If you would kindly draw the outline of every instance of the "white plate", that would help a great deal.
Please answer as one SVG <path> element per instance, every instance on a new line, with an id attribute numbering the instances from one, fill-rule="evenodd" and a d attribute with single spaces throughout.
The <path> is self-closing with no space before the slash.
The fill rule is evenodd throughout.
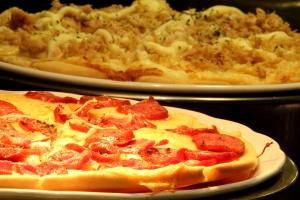
<path id="1" fill-rule="evenodd" d="M 183 199 L 200 198 L 241 190 L 259 184 L 280 172 L 286 160 L 286 156 L 276 141 L 269 137 L 255 132 L 248 127 L 238 123 L 226 120 L 215 118 L 201 113 L 172 107 L 167 108 L 188 113 L 196 117 L 204 124 L 211 125 L 215 125 L 225 131 L 240 131 L 243 137 L 252 144 L 257 152 L 260 153 L 268 142 L 273 142 L 272 146 L 269 146 L 259 159 L 259 167 L 253 176 L 246 180 L 234 183 L 197 189 L 179 190 L 175 192 L 145 193 L 117 193 L 95 192 L 85 192 L 63 191 L 47 191 L 23 189 L 0 189 L 0 199 L 9 198 L 14 199 L 18 198 L 22 199 L 26 198 L 35 199 L 47 199 L 51 198 L 60 199 L 70 199 L 75 200 L 79 199 L 120 200 L 145 199 L 149 200 L 164 199 Z M 65 95 L 65 93 L 55 93 L 59 95 Z M 66 95 L 72 96 L 70 93 Z M 79 97 L 76 94 L 75 97 Z"/>
<path id="2" fill-rule="evenodd" d="M 203 93 L 208 94 L 227 94 L 234 93 L 232 94 L 240 93 L 238 94 L 251 93 L 279 92 L 296 90 L 300 90 L 300 83 L 275 84 L 265 85 L 199 85 L 183 84 L 179 84 L 149 83 L 140 82 L 118 81 L 85 77 L 70 75 L 62 74 L 23 67 L 8 63 L 0 62 L 0 69 L 32 77 L 48 80 L 60 82 L 68 84 L 75 84 L 80 86 L 84 86 L 109 89 L 124 90 L 136 91 L 151 92 L 177 93 L 190 93 L 199 94 Z"/>

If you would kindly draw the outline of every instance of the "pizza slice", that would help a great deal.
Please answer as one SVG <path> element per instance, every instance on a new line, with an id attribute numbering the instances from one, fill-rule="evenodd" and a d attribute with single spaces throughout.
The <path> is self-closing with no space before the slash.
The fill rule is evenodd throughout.
<path id="1" fill-rule="evenodd" d="M 68 96 L 58 93 L 28 91 L 24 93 L 0 92 L 0 188 L 25 188 L 45 190 L 100 191 L 111 192 L 144 192 L 171 191 L 200 184 L 208 183 L 213 185 L 217 184 L 243 180 L 252 176 L 258 166 L 257 154 L 251 144 L 244 139 L 239 132 L 227 132 L 218 126 L 205 124 L 201 120 L 201 114 L 190 111 L 162 106 L 152 97 L 138 102 L 125 99 L 118 99 L 106 96 L 82 96 L 69 94 Z"/>

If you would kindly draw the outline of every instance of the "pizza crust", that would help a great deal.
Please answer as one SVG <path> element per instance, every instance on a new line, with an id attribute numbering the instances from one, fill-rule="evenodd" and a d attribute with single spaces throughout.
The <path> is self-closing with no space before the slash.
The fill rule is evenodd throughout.
<path id="1" fill-rule="evenodd" d="M 38 69 L 42 71 L 54 72 L 57 73 L 73 75 L 88 77 L 97 78 L 106 78 L 106 75 L 102 72 L 99 70 L 89 67 L 83 65 L 79 65 L 65 62 L 61 61 L 56 61 L 52 60 L 54 61 L 45 61 L 33 62 L 31 65 L 32 68 Z"/>

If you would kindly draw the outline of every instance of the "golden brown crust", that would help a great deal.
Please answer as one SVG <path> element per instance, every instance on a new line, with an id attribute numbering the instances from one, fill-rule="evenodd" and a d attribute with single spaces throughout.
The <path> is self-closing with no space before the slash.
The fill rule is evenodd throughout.
<path id="1" fill-rule="evenodd" d="M 59 61 L 36 61 L 31 64 L 32 69 L 33 67 L 42 71 L 46 71 L 58 73 L 65 74 L 80 76 L 96 78 L 105 78 L 108 76 L 107 75 L 99 70 L 82 65 L 75 64 Z"/>
<path id="2" fill-rule="evenodd" d="M 0 175 L 0 188 L 13 188 L 32 189 L 37 189 L 38 181 L 39 183 L 40 178 L 39 176 L 23 175 Z"/>

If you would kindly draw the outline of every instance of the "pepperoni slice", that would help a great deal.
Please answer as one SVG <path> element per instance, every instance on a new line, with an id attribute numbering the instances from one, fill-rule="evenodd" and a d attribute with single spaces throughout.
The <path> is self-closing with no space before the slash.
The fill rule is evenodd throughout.
<path id="1" fill-rule="evenodd" d="M 128 144 L 133 140 L 134 136 L 132 131 L 130 130 L 110 129 L 99 129 L 101 130 L 96 130 L 98 131 L 87 138 L 86 137 L 86 142 L 84 146 L 95 152 L 102 154 L 117 154 L 119 151 L 120 147 L 122 147 Z"/>
<path id="2" fill-rule="evenodd" d="M 185 126 L 180 126 L 174 129 L 168 129 L 166 130 L 174 132 L 176 133 L 183 134 L 191 136 L 198 149 L 210 151 L 223 152 L 234 152 L 239 154 L 243 154 L 244 150 L 244 143 L 239 139 L 235 137 L 223 134 L 220 134 L 216 127 L 212 125 L 212 128 L 192 128 Z"/>
<path id="3" fill-rule="evenodd" d="M 96 122 L 97 124 L 98 125 L 102 127 L 110 127 L 115 126 L 120 129 L 136 130 L 142 128 L 156 128 L 156 126 L 141 116 L 132 116 L 132 118 L 116 118 L 109 116 L 105 116 L 101 118 L 100 122 Z"/>
<path id="4" fill-rule="evenodd" d="M 13 163 L 13 162 L 5 160 L 0 160 L 0 175 L 5 175 L 12 174 L 14 164 Z"/>
<path id="5" fill-rule="evenodd" d="M 156 145 L 156 146 L 160 146 L 167 145 L 169 142 L 169 140 L 165 139 L 163 139 L 159 141 Z"/>
<path id="6" fill-rule="evenodd" d="M 118 153 L 118 149 L 119 149 L 118 147 L 110 143 L 110 141 L 101 139 L 95 142 L 92 142 L 88 145 L 89 149 L 95 152 L 97 152 L 101 154 L 114 154 Z"/>
<path id="7" fill-rule="evenodd" d="M 117 159 L 119 155 L 117 154 L 108 154 L 108 152 L 100 152 L 96 151 L 99 149 L 88 149 L 80 145 L 73 143 L 69 143 L 65 145 L 66 149 L 72 150 L 80 153 L 86 150 L 92 150 L 90 151 L 91 155 L 91 159 L 99 163 L 101 163 L 106 162 L 104 163 L 111 162 L 117 160 Z"/>
<path id="8" fill-rule="evenodd" d="M 56 122 L 60 123 L 64 123 L 70 118 L 68 114 L 67 116 L 67 114 L 63 113 L 63 109 L 62 105 L 58 105 L 54 110 L 54 118 Z"/>
<path id="9" fill-rule="evenodd" d="M 120 147 L 120 151 L 124 153 L 137 154 L 140 152 L 145 151 L 148 149 L 153 148 L 155 145 L 155 140 L 144 139 L 144 138 L 142 139 L 138 139 L 134 140 L 128 144 L 128 145 L 121 148 Z"/>
<path id="10" fill-rule="evenodd" d="M 0 118 L 0 130 L 3 130 L 1 131 L 6 130 L 14 130 L 14 128 L 11 123 L 9 119 L 6 119 Z"/>
<path id="11" fill-rule="evenodd" d="M 235 137 L 223 134 L 219 134 L 201 133 L 203 134 L 199 134 L 192 136 L 193 140 L 196 145 L 198 149 L 211 151 L 220 152 L 234 152 L 239 154 L 243 154 L 245 147 L 244 143 L 239 139 Z"/>
<path id="12" fill-rule="evenodd" d="M 0 160 L 6 160 L 15 162 L 24 161 L 25 159 L 28 155 L 28 151 L 25 149 L 19 148 L 7 147 L 3 147 L 5 148 L 0 147 Z"/>
<path id="13" fill-rule="evenodd" d="M 26 131 L 35 132 L 35 131 L 40 132 L 44 135 L 52 139 L 56 138 L 57 134 L 56 128 L 52 125 L 50 125 L 44 122 L 39 121 L 39 120 L 28 118 L 22 118 L 19 122 L 20 127 L 24 130 Z"/>
<path id="14" fill-rule="evenodd" d="M 118 160 L 119 156 L 119 154 L 103 154 L 93 151 L 91 153 L 91 159 L 99 163 L 112 163 L 114 161 Z"/>
<path id="15" fill-rule="evenodd" d="M 84 151 L 86 148 L 82 146 L 75 143 L 69 143 L 65 145 L 66 149 L 72 150 L 80 153 Z"/>
<path id="16" fill-rule="evenodd" d="M 75 151 L 69 150 L 60 150 L 51 156 L 49 159 L 50 162 L 57 165 L 61 165 L 68 169 L 81 169 L 84 167 L 91 157 L 91 156 L 90 152 L 86 150 L 80 153 Z"/>
<path id="17" fill-rule="evenodd" d="M 212 126 L 212 128 L 191 128 L 187 126 L 183 125 L 181 126 L 180 126 L 174 129 L 167 129 L 167 131 L 171 131 L 172 132 L 186 135 L 191 136 L 198 135 L 196 134 L 209 133 L 214 133 L 218 134 L 219 132 L 216 127 L 217 126 Z"/>
<path id="18" fill-rule="evenodd" d="M 124 160 L 119 160 L 115 162 L 114 162 L 112 166 L 116 166 L 129 167 L 133 169 L 155 169 L 159 167 L 160 166 L 154 165 L 151 163 L 144 160 L 131 158 L 130 159 Z"/>
<path id="19" fill-rule="evenodd" d="M 36 167 L 36 174 L 40 175 L 41 176 L 52 174 L 66 174 L 68 173 L 66 168 L 63 166 L 59 164 L 55 164 L 50 162 L 44 162 L 42 163 Z"/>
<path id="20" fill-rule="evenodd" d="M 0 147 L 16 147 L 25 148 L 29 148 L 31 141 L 27 136 L 22 133 L 15 131 L 17 130 L 10 129 L 12 130 L 8 130 L 2 131 L 0 129 Z"/>
<path id="21" fill-rule="evenodd" d="M 104 116 L 94 122 L 92 123 L 96 124 L 101 127 L 111 127 L 116 126 L 116 127 L 121 129 L 125 127 L 129 127 L 128 126 L 130 122 L 130 119 L 126 117 L 124 118 L 116 118 L 112 116 Z"/>
<path id="22" fill-rule="evenodd" d="M 14 113 L 15 114 L 23 114 L 17 107 L 10 103 L 2 100 L 0 100 L 0 116 L 2 116 Z"/>
<path id="23" fill-rule="evenodd" d="M 66 96 L 67 97 L 63 97 L 57 96 L 50 92 L 42 91 L 34 92 L 36 91 L 30 91 L 25 94 L 26 97 L 39 100 L 46 102 L 57 103 L 76 103 L 79 101 L 75 98 Z"/>
<path id="24" fill-rule="evenodd" d="M 167 109 L 160 105 L 153 97 L 149 97 L 149 99 L 144 100 L 137 103 L 133 105 L 127 105 L 121 106 L 117 108 L 117 111 L 124 114 L 132 113 L 138 115 L 140 115 L 147 119 L 151 120 L 155 120 L 164 119 L 168 117 L 168 113 Z"/>
<path id="25" fill-rule="evenodd" d="M 77 109 L 76 114 L 78 117 L 82 117 L 83 118 L 88 116 L 88 112 L 95 107 L 96 103 L 97 102 L 88 102 L 88 103 L 84 105 Z"/>
<path id="26" fill-rule="evenodd" d="M 155 141 L 153 140 L 143 139 L 139 139 L 141 140 L 137 140 L 135 144 L 136 147 L 138 147 L 138 152 L 136 153 L 141 153 L 139 154 L 146 152 L 151 149 L 154 148 L 155 144 Z"/>
<path id="27" fill-rule="evenodd" d="M 192 160 L 193 160 L 192 165 L 195 166 L 209 166 L 221 163 L 228 162 L 232 161 L 238 158 L 239 158 L 239 154 L 234 152 L 209 152 L 193 151 L 183 148 L 177 150 L 173 149 L 165 148 L 156 148 L 152 146 L 152 147 L 148 148 L 144 148 L 143 151 L 139 151 L 139 153 L 145 161 L 152 163 L 155 167 L 160 167 L 187 161 Z M 192 162 L 186 162 L 190 164 Z"/>
<path id="28" fill-rule="evenodd" d="M 239 156 L 239 154 L 235 152 L 206 152 L 196 151 L 186 150 L 185 152 L 185 156 L 186 160 L 196 160 L 200 161 L 209 160 L 215 160 L 216 163 L 219 163 L 232 161 L 238 158 Z"/>
<path id="29" fill-rule="evenodd" d="M 69 124 L 70 128 L 76 131 L 77 131 L 81 132 L 86 133 L 88 132 L 90 128 L 89 125 L 82 123 L 75 123 L 69 122 Z"/>
<path id="30" fill-rule="evenodd" d="M 134 136 L 133 132 L 130 130 L 112 129 L 99 129 L 93 134 L 87 138 L 86 137 L 86 141 L 85 146 L 89 146 L 91 143 L 107 141 L 106 142 L 112 145 L 122 146 L 127 144 L 133 140 Z"/>
<path id="31" fill-rule="evenodd" d="M 36 167 L 33 166 L 26 163 L 18 163 L 17 165 L 16 163 L 14 167 L 16 172 L 20 174 L 37 174 Z"/>
<path id="32" fill-rule="evenodd" d="M 79 101 L 81 103 L 85 103 L 90 100 L 95 99 L 96 101 L 89 102 L 83 106 L 78 109 L 77 116 L 82 117 L 86 117 L 88 112 L 92 109 L 97 109 L 105 107 L 117 107 L 126 105 L 130 105 L 130 101 L 128 100 L 122 100 L 113 98 L 106 96 L 82 96 Z"/>
<path id="33" fill-rule="evenodd" d="M 88 101 L 95 99 L 97 102 L 96 108 L 107 107 L 115 107 L 123 105 L 130 105 L 130 101 L 129 100 L 125 100 L 117 99 L 111 97 L 105 96 L 82 96 L 79 101 L 79 103 L 83 104 L 87 102 Z"/>
<path id="34" fill-rule="evenodd" d="M 145 151 L 140 151 L 139 153 L 142 157 L 143 159 L 156 165 L 165 166 L 178 163 L 186 160 L 185 155 L 185 149 L 178 149 L 178 150 L 167 148 L 150 148 Z"/>

